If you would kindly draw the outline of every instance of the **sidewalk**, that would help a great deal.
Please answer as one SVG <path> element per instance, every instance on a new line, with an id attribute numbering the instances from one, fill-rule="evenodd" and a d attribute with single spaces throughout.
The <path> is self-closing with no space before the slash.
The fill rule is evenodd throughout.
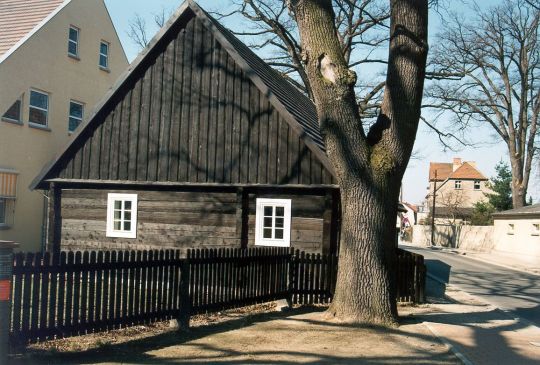
<path id="1" fill-rule="evenodd" d="M 442 293 L 451 301 L 439 300 L 439 304 L 432 304 L 430 313 L 420 312 L 414 316 L 423 321 L 426 326 L 446 344 L 450 346 L 452 350 L 466 365 L 505 364 L 536 365 L 540 364 L 540 328 L 523 322 L 492 306 L 484 303 L 466 293 L 428 279 L 428 295 L 434 295 L 439 298 Z"/>

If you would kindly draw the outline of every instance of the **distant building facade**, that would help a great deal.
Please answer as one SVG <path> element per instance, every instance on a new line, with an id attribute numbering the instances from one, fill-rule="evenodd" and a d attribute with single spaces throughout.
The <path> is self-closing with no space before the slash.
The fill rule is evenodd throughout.
<path id="1" fill-rule="evenodd" d="M 21 243 L 21 250 L 36 251 L 43 247 L 45 233 L 46 197 L 40 192 L 31 192 L 28 187 L 45 163 L 51 160 L 66 143 L 79 124 L 91 113 L 93 107 L 127 67 L 128 62 L 103 0 L 0 0 L 0 240 L 9 240 Z"/>
<path id="2" fill-rule="evenodd" d="M 431 215 L 433 208 L 433 198 L 435 190 L 435 218 L 438 223 L 453 223 L 466 221 L 470 218 L 475 204 L 486 199 L 486 193 L 490 192 L 487 185 L 488 179 L 482 174 L 473 161 L 462 161 L 461 158 L 454 158 L 452 163 L 430 162 L 429 183 L 426 194 L 426 200 L 424 203 L 424 213 L 427 209 L 427 214 Z"/>

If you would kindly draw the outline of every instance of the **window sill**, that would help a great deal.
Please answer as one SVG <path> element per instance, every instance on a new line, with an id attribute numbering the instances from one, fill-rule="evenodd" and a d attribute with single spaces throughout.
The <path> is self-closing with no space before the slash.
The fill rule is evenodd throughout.
<path id="1" fill-rule="evenodd" d="M 0 231 L 3 230 L 7 230 L 11 229 L 11 226 L 6 224 L 0 224 Z"/>
<path id="2" fill-rule="evenodd" d="M 107 67 L 98 66 L 100 67 L 98 68 L 102 71 L 109 73 L 111 72 L 109 68 Z"/>
<path id="3" fill-rule="evenodd" d="M 79 56 L 77 55 L 75 55 L 68 53 L 68 57 L 73 59 L 77 61 L 80 61 L 81 60 Z"/>
<path id="4" fill-rule="evenodd" d="M 532 233 L 531 236 L 540 236 L 540 233 Z"/>
<path id="5" fill-rule="evenodd" d="M 5 117 L 1 118 L 2 122 L 4 122 L 16 125 L 20 125 L 21 126 L 25 124 L 21 121 L 13 120 L 14 119 L 4 118 Z"/>
<path id="6" fill-rule="evenodd" d="M 51 132 L 52 130 L 47 126 L 45 126 L 38 124 L 30 122 L 28 122 L 28 126 L 32 128 L 41 130 Z"/>

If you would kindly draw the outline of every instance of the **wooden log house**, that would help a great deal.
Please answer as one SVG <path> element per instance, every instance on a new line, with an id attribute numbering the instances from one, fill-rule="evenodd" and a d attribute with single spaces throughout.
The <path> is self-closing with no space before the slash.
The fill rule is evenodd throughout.
<path id="1" fill-rule="evenodd" d="M 97 106 L 93 114 L 79 129 L 63 152 L 36 178 L 31 188 L 49 190 L 49 215 L 48 250 L 246 247 L 255 245 L 288 246 L 311 252 L 336 253 L 339 231 L 339 190 L 319 130 L 316 110 L 312 102 L 194 2 L 187 0 Z"/>

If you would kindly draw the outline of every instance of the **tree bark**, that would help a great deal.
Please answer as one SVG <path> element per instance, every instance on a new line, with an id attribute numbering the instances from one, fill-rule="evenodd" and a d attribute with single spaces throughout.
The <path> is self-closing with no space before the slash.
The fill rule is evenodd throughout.
<path id="1" fill-rule="evenodd" d="M 299 27 L 306 72 L 310 80 L 328 155 L 333 165 L 341 192 L 342 220 L 338 275 L 335 295 L 328 313 L 344 321 L 393 325 L 397 323 L 395 226 L 401 181 L 412 151 L 419 120 L 427 53 L 427 25 L 428 7 L 427 0 L 391 0 L 391 22 L 387 77 L 381 111 L 377 121 L 366 134 L 363 128 L 354 91 L 357 75 L 349 69 L 341 49 L 335 25 L 331 0 L 290 0 Z"/>

